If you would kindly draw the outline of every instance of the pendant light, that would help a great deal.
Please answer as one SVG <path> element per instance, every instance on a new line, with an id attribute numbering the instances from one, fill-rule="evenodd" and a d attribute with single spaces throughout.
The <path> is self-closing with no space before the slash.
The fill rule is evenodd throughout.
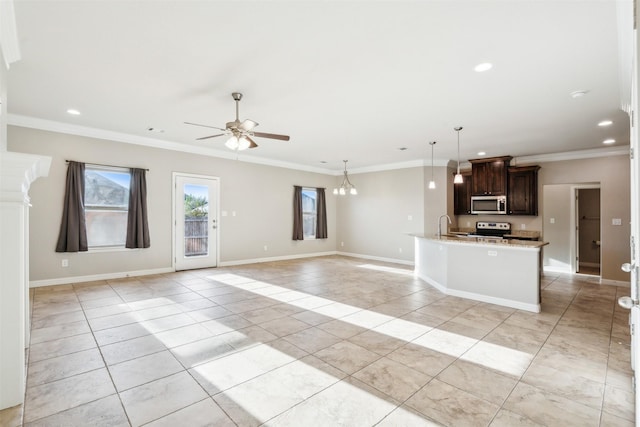
<path id="1" fill-rule="evenodd" d="M 431 179 L 428 185 L 429 190 L 430 189 L 435 189 L 436 185 L 434 179 L 434 145 L 436 144 L 436 140 L 432 142 L 428 142 L 431 147 Z"/>
<path id="2" fill-rule="evenodd" d="M 347 165 L 348 160 L 343 160 L 344 164 L 344 177 L 340 187 L 334 188 L 333 193 L 335 195 L 346 195 L 348 191 L 352 195 L 357 195 L 357 191 L 354 185 L 350 181 L 347 174 L 347 168 L 346 163 Z"/>
<path id="3" fill-rule="evenodd" d="M 455 127 L 454 129 L 457 133 L 457 170 L 456 174 L 454 178 L 454 184 L 459 184 L 463 183 L 463 178 L 461 174 L 460 173 L 460 148 L 459 137 L 460 133 L 459 132 L 464 128 L 462 127 Z"/>

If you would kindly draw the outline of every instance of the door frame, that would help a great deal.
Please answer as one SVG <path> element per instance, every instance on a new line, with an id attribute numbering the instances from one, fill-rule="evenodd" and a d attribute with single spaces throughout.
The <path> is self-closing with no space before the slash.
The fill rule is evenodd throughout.
<path id="1" fill-rule="evenodd" d="M 579 249 L 579 240 L 578 233 L 579 221 L 577 217 L 579 213 L 578 202 L 578 191 L 584 189 L 597 189 L 601 190 L 601 183 L 595 183 L 593 184 L 580 184 L 571 186 L 572 202 L 571 200 L 570 227 L 572 231 L 570 235 L 570 249 L 571 271 L 572 274 L 576 274 L 579 269 L 578 261 Z M 602 203 L 600 203 L 600 221 L 599 226 L 602 233 Z M 601 265 L 600 278 L 602 274 L 602 267 Z"/>
<path id="2" fill-rule="evenodd" d="M 217 182 L 217 190 L 215 193 L 215 210 L 217 229 L 216 235 L 214 243 L 216 247 L 216 266 L 219 266 L 220 262 L 220 235 L 221 227 L 219 217 L 220 219 L 220 178 L 215 176 L 187 173 L 173 171 L 172 176 L 171 219 L 171 241 L 172 245 L 171 254 L 172 270 L 176 272 L 176 230 L 177 226 L 176 209 L 177 177 L 195 178 L 213 180 Z"/>

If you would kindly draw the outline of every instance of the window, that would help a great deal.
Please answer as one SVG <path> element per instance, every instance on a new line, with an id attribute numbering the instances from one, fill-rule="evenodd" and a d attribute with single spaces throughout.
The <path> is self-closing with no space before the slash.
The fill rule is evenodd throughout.
<path id="1" fill-rule="evenodd" d="M 117 247 L 125 247 L 129 198 L 130 174 L 129 169 L 121 168 L 111 168 L 93 167 L 86 166 L 85 171 L 85 213 L 88 248 Z"/>
<path id="2" fill-rule="evenodd" d="M 303 225 L 303 233 L 304 239 L 316 239 L 317 204 L 317 192 L 315 188 L 302 188 L 302 203 Z"/>

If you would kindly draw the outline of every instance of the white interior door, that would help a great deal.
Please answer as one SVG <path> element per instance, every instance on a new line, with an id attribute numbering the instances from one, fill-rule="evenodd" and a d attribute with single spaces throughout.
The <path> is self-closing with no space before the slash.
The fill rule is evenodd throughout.
<path id="1" fill-rule="evenodd" d="M 640 377 L 639 373 L 640 367 L 640 308 L 638 301 L 640 296 L 639 277 L 640 236 L 640 166 L 639 139 L 637 122 L 638 100 L 640 89 L 638 85 L 638 58 L 637 33 L 634 29 L 634 53 L 632 80 L 630 145 L 631 152 L 630 167 L 631 182 L 630 186 L 631 192 L 630 196 L 631 208 L 630 262 L 622 266 L 623 270 L 630 272 L 630 298 L 625 301 L 621 297 L 620 304 L 630 308 L 631 352 L 631 363 L 634 374 L 635 407 L 636 425 L 640 425 Z"/>
<path id="2" fill-rule="evenodd" d="M 174 249 L 175 271 L 211 267 L 217 267 L 218 223 L 218 202 L 219 182 L 217 178 L 182 174 L 174 174 Z"/>

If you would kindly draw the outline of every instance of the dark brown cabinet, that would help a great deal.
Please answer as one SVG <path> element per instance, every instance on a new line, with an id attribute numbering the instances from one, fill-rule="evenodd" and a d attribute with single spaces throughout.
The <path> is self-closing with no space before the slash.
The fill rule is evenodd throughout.
<path id="1" fill-rule="evenodd" d="M 503 156 L 491 158 L 468 160 L 472 165 L 472 195 L 507 195 L 507 170 L 512 156 Z"/>
<path id="2" fill-rule="evenodd" d="M 470 202 L 472 186 L 472 171 L 461 171 L 461 175 L 463 176 L 463 184 L 454 184 L 454 215 L 466 215 L 471 213 L 471 204 Z"/>
<path id="3" fill-rule="evenodd" d="M 540 166 L 523 166 L 521 167 L 509 167 L 508 170 L 508 213 L 512 215 L 538 215 L 537 179 L 537 174 Z"/>

